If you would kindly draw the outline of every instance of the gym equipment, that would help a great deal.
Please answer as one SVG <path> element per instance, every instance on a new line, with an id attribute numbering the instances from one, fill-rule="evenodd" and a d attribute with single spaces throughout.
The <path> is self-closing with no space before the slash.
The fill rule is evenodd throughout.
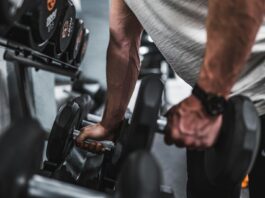
<path id="1" fill-rule="evenodd" d="M 18 43 L 34 49 L 38 51 L 43 51 L 47 44 L 49 39 L 53 36 L 55 32 L 58 27 L 59 21 L 63 8 L 63 4 L 64 0 L 39 0 L 35 1 L 25 0 L 25 5 L 20 14 L 19 19 L 8 28 L 4 36 L 9 42 L 13 43 Z"/>
<path id="2" fill-rule="evenodd" d="M 75 80 L 72 84 L 72 91 L 81 94 L 87 94 L 91 96 L 94 101 L 94 105 L 92 109 L 91 108 L 91 112 L 95 112 L 97 110 L 102 106 L 103 106 L 106 98 L 106 90 L 102 86 L 97 80 L 89 79 L 84 77 L 80 77 L 80 78 Z"/>
<path id="3" fill-rule="evenodd" d="M 80 49 L 78 54 L 77 55 L 76 60 L 75 60 L 77 64 L 81 64 L 85 56 L 86 51 L 88 46 L 89 38 L 90 33 L 88 29 L 85 28 L 83 31 L 84 31 L 82 40 Z"/>
<path id="4" fill-rule="evenodd" d="M 220 186 L 224 188 L 230 188 L 237 184 L 239 184 L 250 171 L 256 158 L 259 145 L 260 135 L 260 124 L 257 112 L 252 102 L 245 96 L 238 95 L 231 98 L 229 100 L 223 115 L 223 122 L 220 131 L 220 135 L 216 143 L 212 148 L 205 150 L 205 171 L 210 182 L 214 185 Z M 162 133 L 166 125 L 166 119 L 158 119 L 156 123 L 158 132 Z M 101 118 L 93 115 L 87 115 L 96 123 L 100 122 Z M 136 142 L 133 140 L 131 144 L 137 146 Z M 83 123 L 84 127 L 87 123 Z"/>
<path id="5" fill-rule="evenodd" d="M 75 25 L 75 21 L 76 13 L 73 3 L 69 0 L 66 1 L 65 9 L 66 9 L 63 20 L 62 21 L 62 25 L 60 30 L 59 45 L 59 50 L 60 52 L 64 52 L 66 50 L 70 43 L 71 39 L 73 35 Z"/>
<path id="6" fill-rule="evenodd" d="M 2 159 L 0 167 L 0 197 L 10 197 L 8 198 L 22 197 L 23 190 L 26 185 L 26 181 L 30 178 L 34 171 L 39 169 L 42 158 L 43 149 L 44 145 L 44 132 L 37 121 L 26 118 L 18 121 L 12 125 L 10 129 L 3 134 L 0 138 L 0 151 Z"/>
<path id="7" fill-rule="evenodd" d="M 260 123 L 256 109 L 250 99 L 244 96 L 235 96 L 230 98 L 223 114 L 223 122 L 218 139 L 214 147 L 205 151 L 205 171 L 211 183 L 226 188 L 234 187 L 233 185 L 239 184 L 250 171 L 256 158 L 260 139 Z"/>
<path id="8" fill-rule="evenodd" d="M 11 0 L 5 0 L 0 2 L 0 25 L 4 25 L 6 27 L 11 25 L 15 22 L 18 21 L 24 12 L 29 2 L 28 0 L 15 0 L 17 1 Z M 4 32 L 4 27 L 3 30 Z M 2 34 L 2 31 L 1 32 Z"/>
<path id="9" fill-rule="evenodd" d="M 96 189 L 103 189 L 106 185 L 107 180 L 110 186 L 105 188 L 113 189 L 123 163 L 131 153 L 138 150 L 147 149 L 151 147 L 154 129 L 155 125 L 152 123 L 156 121 L 160 105 L 163 88 L 163 83 L 156 77 L 152 76 L 143 80 L 141 86 L 138 96 L 137 103 L 132 116 L 127 117 L 121 125 L 119 132 L 120 136 L 119 135 L 115 148 L 113 142 L 109 141 L 104 141 L 100 142 L 104 145 L 106 153 L 102 154 L 104 158 L 103 162 L 96 158 L 90 158 L 83 163 L 89 164 L 93 164 L 97 172 L 100 176 L 97 182 L 100 187 Z M 78 127 L 80 125 L 79 129 L 89 124 L 95 124 L 95 119 L 98 116 L 91 117 L 91 113 L 87 120 L 79 120 L 80 116 L 80 113 L 78 109 L 78 105 L 72 101 L 60 109 L 55 121 L 49 137 L 46 156 L 47 155 L 49 162 L 57 164 L 57 167 L 66 162 L 74 161 L 68 158 L 73 154 L 76 155 L 76 148 L 73 140 L 79 134 Z M 129 142 L 134 138 L 138 143 L 136 146 Z M 80 175 L 81 172 L 85 172 L 81 169 L 78 174 L 73 174 L 73 177 L 77 178 L 76 175 Z M 159 93 L 153 89 L 156 87 L 159 91 Z M 88 143 L 95 140 L 87 140 Z M 137 105 L 142 105 L 141 107 L 137 107 Z M 92 161 L 96 159 L 97 163 Z"/>
<path id="10" fill-rule="evenodd" d="M 71 0 L 65 0 L 63 6 L 63 13 L 60 18 L 58 27 L 52 38 L 50 39 L 49 44 L 45 50 L 45 54 L 46 53 L 51 56 L 55 57 L 60 58 L 64 55 L 63 54 L 67 49 L 71 41 L 74 31 L 75 26 L 76 14 L 75 8 Z"/>
<path id="11" fill-rule="evenodd" d="M 119 181 L 117 185 L 118 192 L 120 193 L 120 197 L 136 198 L 144 198 L 148 197 L 157 198 L 161 198 L 160 185 L 161 185 L 162 175 L 159 166 L 154 158 L 149 152 L 145 151 L 137 151 L 139 152 L 132 153 L 125 162 L 121 172 L 121 177 L 120 175 Z M 132 184 L 138 184 L 137 186 Z"/>
<path id="12" fill-rule="evenodd" d="M 105 198 L 116 197 L 87 189 L 68 184 L 34 174 L 39 169 L 42 158 L 42 152 L 44 144 L 44 133 L 37 121 L 29 119 L 23 119 L 13 125 L 0 139 L 0 151 L 3 161 L 1 161 L 0 172 L 0 197 L 17 198 L 75 198 L 86 197 Z M 158 165 L 153 163 L 155 162 L 148 154 L 142 153 L 136 153 L 130 160 L 135 166 L 128 169 L 124 174 L 129 174 L 134 176 L 134 182 L 130 182 L 130 186 L 122 185 L 123 193 L 119 193 L 121 194 L 120 198 L 125 198 L 130 197 L 126 194 L 126 190 L 131 191 L 131 189 L 137 189 L 138 185 L 137 181 L 144 179 L 141 173 L 144 172 L 145 174 L 152 175 L 152 178 L 156 180 L 149 181 L 160 186 L 160 176 Z M 153 196 L 143 196 L 146 195 L 152 195 L 151 190 L 156 188 L 157 186 L 146 185 L 137 191 L 140 197 L 153 198 Z M 121 179 L 126 176 L 121 175 Z M 147 165 L 151 165 L 150 169 Z M 11 142 L 14 145 L 10 145 Z"/>
<path id="13" fill-rule="evenodd" d="M 155 125 L 151 124 L 156 121 L 158 115 L 159 105 L 161 101 L 161 97 L 163 90 L 163 84 L 158 78 L 154 77 L 150 77 L 143 80 L 141 85 L 136 104 L 134 110 L 133 115 L 130 121 L 130 125 L 128 124 L 128 120 L 125 120 L 123 124 L 124 126 L 129 125 L 122 130 L 119 134 L 125 134 L 121 140 L 124 147 L 123 152 L 124 152 L 124 156 L 128 156 L 128 154 L 136 150 L 143 149 L 151 146 L 153 135 L 149 135 L 154 132 Z M 48 142 L 47 151 L 47 158 L 51 161 L 58 164 L 62 163 L 65 158 L 69 153 L 73 145 L 73 139 L 79 135 L 79 131 L 75 130 L 79 126 L 86 124 L 94 124 L 93 119 L 87 122 L 79 119 L 80 117 L 80 110 L 76 102 L 72 101 L 61 108 L 57 115 L 52 129 L 50 135 Z M 114 150 L 114 146 L 113 142 L 109 141 L 102 141 L 106 151 Z M 129 142 L 132 137 L 137 143 L 136 145 Z M 160 91 L 154 91 L 154 87 L 158 87 L 156 88 Z M 87 140 L 87 144 L 91 142 L 91 140 Z"/>
<path id="14" fill-rule="evenodd" d="M 33 14 L 31 18 L 31 23 L 33 24 L 32 28 L 32 32 L 35 37 L 36 38 L 44 41 L 48 40 L 53 36 L 55 32 L 58 27 L 59 21 L 64 8 L 63 7 L 64 0 L 46 0 L 44 1 L 40 1 L 38 6 L 39 6 L 37 10 L 33 11 Z M 38 32 L 38 34 L 34 34 L 34 32 Z"/>
<path id="15" fill-rule="evenodd" d="M 66 53 L 64 58 L 66 61 L 67 62 L 72 63 L 76 58 L 81 47 L 84 31 L 84 24 L 83 20 L 80 19 L 76 19 L 75 24 L 75 26 L 72 38 L 70 43 L 68 47 L 67 53 Z"/>

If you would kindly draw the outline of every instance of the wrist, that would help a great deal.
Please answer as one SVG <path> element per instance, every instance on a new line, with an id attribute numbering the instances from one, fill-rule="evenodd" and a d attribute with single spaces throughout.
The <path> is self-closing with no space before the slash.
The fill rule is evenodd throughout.
<path id="1" fill-rule="evenodd" d="M 200 101 L 202 106 L 204 110 L 209 116 L 213 117 L 222 114 L 225 108 L 226 102 L 227 104 L 226 98 L 220 95 L 217 95 L 217 94 L 205 91 L 204 89 L 199 86 L 201 85 L 196 84 L 193 89 L 192 94 L 194 96 Z"/>

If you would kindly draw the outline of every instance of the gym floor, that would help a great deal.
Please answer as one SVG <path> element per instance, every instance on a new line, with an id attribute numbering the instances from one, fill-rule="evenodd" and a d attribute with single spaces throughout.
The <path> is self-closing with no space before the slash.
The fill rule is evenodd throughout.
<path id="1" fill-rule="evenodd" d="M 105 76 L 105 59 L 108 40 L 108 17 L 109 1 L 81 0 L 82 10 L 82 15 L 85 21 L 86 25 L 90 30 L 91 34 L 89 47 L 82 68 L 85 74 L 86 75 L 93 78 L 97 77 L 97 79 L 104 85 L 106 85 Z M 175 198 L 186 198 L 186 182 L 187 178 L 186 173 L 186 150 L 177 148 L 174 146 L 166 146 L 163 141 L 163 137 L 160 135 L 156 135 L 152 151 L 156 157 L 161 166 L 163 174 L 164 180 L 164 184 L 172 187 L 175 193 Z M 188 95 L 190 91 L 190 87 L 185 84 L 182 80 L 178 79 L 167 84 L 171 92 L 172 103 L 176 103 L 181 100 Z M 243 191 L 241 197 L 245 198 L 249 197 L 247 191 Z M 133 95 L 131 103 L 133 103 L 134 97 Z M 174 92 L 178 92 L 178 94 L 174 94 Z"/>

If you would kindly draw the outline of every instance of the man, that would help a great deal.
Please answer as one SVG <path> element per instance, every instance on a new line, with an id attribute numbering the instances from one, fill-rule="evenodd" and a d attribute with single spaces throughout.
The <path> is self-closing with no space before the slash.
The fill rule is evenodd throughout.
<path id="1" fill-rule="evenodd" d="M 129 100 L 134 88 L 140 68 L 138 52 L 141 34 L 143 28 L 147 31 L 167 60 L 177 73 L 181 77 L 194 88 L 193 94 L 179 104 L 171 108 L 167 114 L 168 122 L 165 139 L 166 143 L 188 148 L 187 155 L 188 176 L 187 193 L 188 198 L 210 197 L 239 198 L 240 184 L 229 190 L 219 189 L 210 185 L 203 171 L 203 153 L 198 150 L 212 146 L 217 138 L 222 120 L 222 108 L 215 108 L 214 105 L 222 107 L 222 101 L 227 99 L 231 94 L 243 94 L 249 96 L 255 104 L 264 124 L 265 121 L 265 96 L 265 86 L 264 45 L 265 33 L 262 25 L 265 5 L 265 0 L 166 0 L 112 0 L 110 16 L 110 38 L 107 55 L 107 83 L 108 89 L 106 106 L 102 122 L 96 125 L 84 128 L 77 140 L 78 146 L 94 151 L 102 150 L 102 145 L 95 143 L 87 145 L 82 142 L 87 138 L 104 139 L 112 139 L 115 134 L 112 133 L 122 120 Z M 250 177 L 250 193 L 252 198 L 265 197 L 261 179 L 265 179 L 265 160 L 260 153 Z M 213 94 L 217 102 L 203 99 L 198 96 L 202 94 Z M 265 148 L 264 140 L 262 140 L 261 150 Z"/>

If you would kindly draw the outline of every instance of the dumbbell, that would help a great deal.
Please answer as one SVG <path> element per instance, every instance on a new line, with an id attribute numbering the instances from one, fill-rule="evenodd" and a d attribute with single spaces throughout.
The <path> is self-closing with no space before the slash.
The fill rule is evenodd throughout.
<path id="1" fill-rule="evenodd" d="M 22 17 L 21 24 L 25 25 L 31 28 L 31 33 L 35 42 L 37 43 L 41 43 L 46 42 L 53 36 L 55 32 L 58 27 L 60 18 L 63 11 L 63 8 L 64 0 L 40 0 L 33 2 L 29 1 L 30 8 L 27 10 L 26 14 Z"/>
<path id="2" fill-rule="evenodd" d="M 39 123 L 35 120 L 25 118 L 14 123 L 12 127 L 1 136 L 0 141 L 0 152 L 2 159 L 0 169 L 0 197 L 17 198 L 74 198 L 87 197 L 104 198 L 117 197 L 117 196 L 109 195 L 84 188 L 79 187 L 35 174 L 39 169 L 42 159 L 42 153 L 44 146 L 44 132 Z M 155 160 L 149 153 L 139 152 L 130 157 L 127 163 L 130 167 L 126 166 L 121 177 L 121 185 L 117 191 L 119 198 L 129 198 L 128 192 L 136 188 L 138 197 L 155 198 L 161 198 L 157 195 L 153 196 L 157 189 L 161 183 L 161 174 L 158 166 Z M 134 175 L 134 180 L 128 181 L 123 181 L 127 174 Z M 150 178 L 143 177 L 142 171 L 151 176 Z M 138 181 L 142 181 L 144 185 L 138 188 Z M 153 186 L 150 186 L 150 181 Z"/>
<path id="3" fill-rule="evenodd" d="M 123 131 L 119 133 L 123 134 L 132 133 L 133 136 L 136 129 L 139 133 L 136 138 L 139 140 L 137 145 L 141 150 L 147 146 L 151 146 L 152 141 L 149 135 L 145 135 L 152 131 L 153 133 L 155 125 L 153 125 L 153 121 L 156 121 L 158 115 L 159 107 L 160 102 L 163 89 L 163 83 L 157 78 L 152 76 L 143 80 L 139 91 L 138 98 L 145 98 L 144 102 L 138 99 L 134 109 L 133 115 L 130 119 L 130 123 L 131 124 L 127 123 L 128 119 L 125 120 L 123 124 L 126 125 L 130 125 Z M 79 133 L 78 129 L 83 123 L 90 124 L 94 124 L 97 116 L 90 116 L 88 121 L 80 120 L 80 112 L 81 110 L 76 102 L 72 101 L 64 106 L 60 109 L 57 115 L 49 137 L 47 149 L 47 158 L 51 161 L 59 164 L 62 163 L 65 158 L 73 145 L 73 140 Z M 109 141 L 103 142 L 106 147 L 106 150 L 109 150 L 113 148 L 113 143 Z M 155 91 L 151 91 L 154 85 L 160 90 L 159 93 Z M 87 140 L 88 143 L 93 140 Z"/>
<path id="4" fill-rule="evenodd" d="M 84 24 L 83 20 L 79 19 L 76 19 L 75 24 L 73 35 L 69 45 L 63 58 L 66 62 L 71 63 L 73 63 L 75 59 L 76 59 L 81 47 L 84 31 Z"/>
<path id="5" fill-rule="evenodd" d="M 134 109 L 133 115 L 126 118 L 121 125 L 121 127 L 117 133 L 121 134 L 117 139 L 115 147 L 111 147 L 111 151 L 103 154 L 106 159 L 104 163 L 110 162 L 114 167 L 105 171 L 100 171 L 101 175 L 99 182 L 100 187 L 106 184 L 102 184 L 102 178 L 111 177 L 111 181 L 114 181 L 113 186 L 114 185 L 123 163 L 132 152 L 139 150 L 150 149 L 156 125 L 152 123 L 156 122 L 161 101 L 161 97 L 163 90 L 163 84 L 159 78 L 152 76 L 142 80 L 138 96 L 137 102 Z M 80 132 L 74 130 L 81 128 L 82 124 L 84 118 L 80 120 L 80 110 L 79 105 L 73 101 L 68 103 L 63 107 L 62 107 L 57 115 L 49 137 L 46 154 L 48 161 L 60 167 L 65 161 L 67 157 L 75 150 L 73 138 Z M 97 165 L 100 169 L 105 169 L 102 163 Z M 94 124 L 94 120 L 91 117 L 90 124 Z M 106 142 L 110 144 L 104 146 L 113 145 L 113 142 Z M 107 176 L 107 172 L 112 173 L 111 176 Z M 91 164 L 95 164 L 91 158 Z M 137 143 L 132 143 L 133 139 Z M 105 150 L 110 150 L 106 147 Z M 88 140 L 90 143 L 92 140 Z M 68 159 L 67 161 L 72 161 Z M 156 90 L 153 88 L 156 87 Z"/>
<path id="6" fill-rule="evenodd" d="M 85 56 L 87 50 L 89 39 L 90 32 L 89 31 L 87 28 L 84 28 L 83 33 L 84 31 L 82 40 L 81 42 L 81 46 L 76 58 L 75 61 L 77 64 L 81 64 Z"/>
<path id="7" fill-rule="evenodd" d="M 44 147 L 44 132 L 39 123 L 35 120 L 25 118 L 18 121 L 12 125 L 10 129 L 3 134 L 0 139 L 0 151 L 2 158 L 0 169 L 0 197 L 17 198 L 26 198 L 24 197 L 33 198 L 58 198 L 62 197 L 67 198 L 79 198 L 85 196 L 104 197 L 108 197 L 107 195 L 89 190 L 84 188 L 80 188 L 61 182 L 43 177 L 38 175 L 33 174 L 38 171 L 42 160 L 42 155 Z"/>
<path id="8" fill-rule="evenodd" d="M 45 50 L 45 52 L 49 55 L 57 58 L 61 58 L 63 54 L 67 49 L 71 41 L 74 32 L 76 17 L 76 12 L 75 7 L 71 0 L 65 0 L 63 4 L 63 11 L 59 20 L 59 24 L 57 29 L 55 33 L 52 38 L 51 38 L 48 46 Z"/>
<path id="9" fill-rule="evenodd" d="M 238 95 L 230 98 L 226 106 L 223 116 L 223 122 L 220 130 L 220 134 L 216 143 L 212 148 L 205 150 L 205 170 L 210 182 L 214 185 L 217 185 L 225 188 L 229 188 L 242 180 L 250 170 L 256 158 L 260 137 L 260 125 L 257 112 L 252 102 L 247 97 Z M 139 148 L 137 144 L 142 140 L 138 139 L 134 139 L 138 134 L 132 134 L 131 139 L 136 141 L 128 141 L 127 147 L 132 147 L 128 149 L 135 150 Z M 162 133 L 166 125 L 166 119 L 159 119 L 152 123 L 157 126 L 156 131 Z M 141 92 L 140 95 L 137 99 L 136 106 L 141 113 L 141 109 L 146 109 L 147 100 L 145 103 L 145 97 L 141 97 Z M 101 118 L 93 115 L 88 115 L 90 122 L 95 123 L 100 122 Z M 146 88 L 145 92 L 150 95 L 149 102 L 155 97 Z M 83 127 L 91 123 L 83 121 Z M 147 119 L 140 115 L 139 112 L 139 120 Z M 133 133 L 137 133 L 136 129 Z M 157 88 L 153 87 L 154 91 Z"/>

